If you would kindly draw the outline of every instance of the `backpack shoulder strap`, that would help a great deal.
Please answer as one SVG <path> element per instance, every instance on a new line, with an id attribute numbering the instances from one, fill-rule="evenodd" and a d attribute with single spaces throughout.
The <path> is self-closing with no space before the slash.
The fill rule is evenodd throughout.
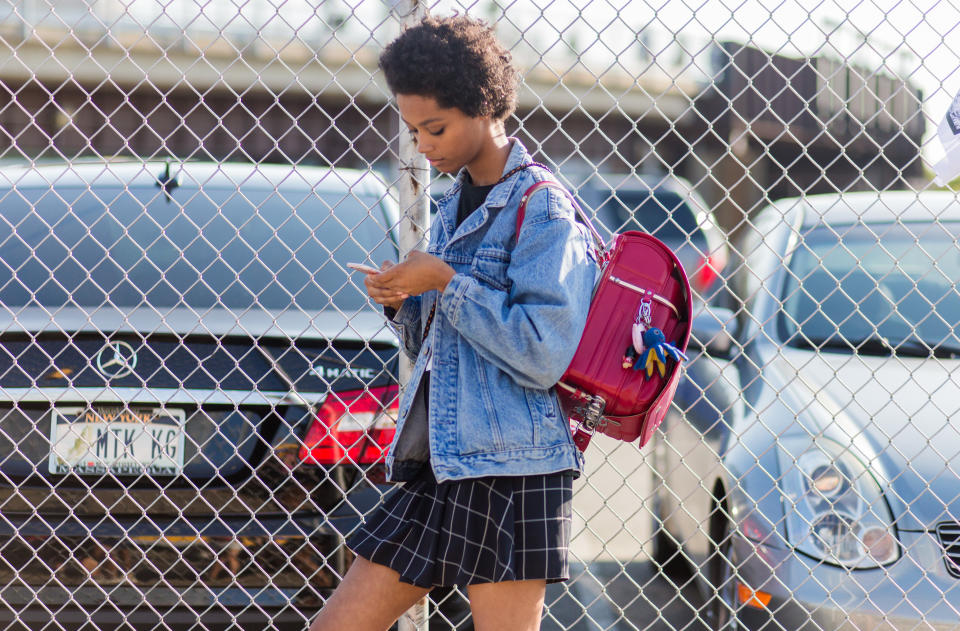
<path id="1" fill-rule="evenodd" d="M 594 241 L 595 248 L 598 255 L 598 260 L 601 260 L 601 256 L 605 250 L 603 239 L 592 223 L 589 217 L 583 210 L 566 188 L 554 180 L 544 180 L 535 183 L 526 190 L 521 198 L 518 210 L 515 233 L 516 237 L 516 242 L 518 242 L 523 221 L 525 217 L 526 206 L 533 193 L 545 188 L 554 188 L 562 192 L 571 202 L 577 214 L 587 227 Z"/>

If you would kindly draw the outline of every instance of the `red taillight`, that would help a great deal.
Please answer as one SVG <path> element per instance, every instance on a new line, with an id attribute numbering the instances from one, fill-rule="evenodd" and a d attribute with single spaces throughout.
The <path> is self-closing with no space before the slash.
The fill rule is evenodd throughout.
<path id="1" fill-rule="evenodd" d="M 703 258 L 700 265 L 694 275 L 693 280 L 694 290 L 698 292 L 702 292 L 710 287 L 716 281 L 719 276 L 719 271 L 718 267 L 722 267 L 712 254 Z"/>
<path id="2" fill-rule="evenodd" d="M 372 464 L 383 461 L 387 450 L 394 436 L 398 411 L 398 385 L 364 390 L 331 393 L 317 412 L 317 418 L 310 424 L 299 452 L 300 461 L 305 464 L 325 466 L 339 464 Z"/>

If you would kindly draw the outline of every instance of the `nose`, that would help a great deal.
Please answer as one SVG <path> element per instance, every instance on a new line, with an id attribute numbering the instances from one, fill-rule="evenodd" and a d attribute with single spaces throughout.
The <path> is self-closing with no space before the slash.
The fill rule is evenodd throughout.
<path id="1" fill-rule="evenodd" d="M 425 134 L 418 134 L 417 141 L 417 151 L 422 154 L 426 154 L 429 149 L 432 149 L 432 144 L 426 142 L 424 138 Z"/>

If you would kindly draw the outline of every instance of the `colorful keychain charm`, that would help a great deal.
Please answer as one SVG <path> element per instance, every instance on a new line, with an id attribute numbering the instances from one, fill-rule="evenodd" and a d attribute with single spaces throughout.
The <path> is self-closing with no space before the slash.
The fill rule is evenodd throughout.
<path id="1" fill-rule="evenodd" d="M 651 378 L 655 369 L 664 378 L 666 370 L 666 364 L 668 357 L 677 362 L 687 359 L 686 355 L 670 343 L 666 342 L 664 334 L 659 328 L 652 327 L 643 332 L 643 342 L 645 349 L 633 366 L 634 370 L 645 369 L 647 378 Z"/>

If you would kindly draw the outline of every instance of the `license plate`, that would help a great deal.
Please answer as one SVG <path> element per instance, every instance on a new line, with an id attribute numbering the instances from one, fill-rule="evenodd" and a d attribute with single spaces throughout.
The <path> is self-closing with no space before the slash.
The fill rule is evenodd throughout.
<path id="1" fill-rule="evenodd" d="M 72 408 L 55 408 L 52 414 L 49 471 L 55 474 L 76 473 L 86 475 L 145 475 L 168 476 L 179 475 L 183 468 L 184 434 L 184 411 L 158 408 L 102 408 L 76 407 Z"/>

